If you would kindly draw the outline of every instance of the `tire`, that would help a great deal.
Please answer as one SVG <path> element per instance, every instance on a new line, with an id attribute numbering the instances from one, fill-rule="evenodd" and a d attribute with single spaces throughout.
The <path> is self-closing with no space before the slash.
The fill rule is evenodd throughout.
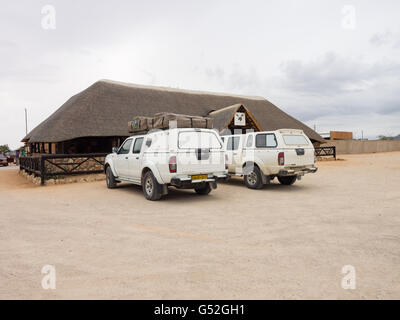
<path id="1" fill-rule="evenodd" d="M 279 182 L 283 185 L 293 185 L 297 179 L 297 176 L 278 176 L 278 178 Z"/>
<path id="2" fill-rule="evenodd" d="M 117 181 L 116 183 L 115 176 L 114 176 L 112 171 L 109 165 L 106 170 L 106 180 L 107 188 L 112 189 L 116 187 L 117 185 Z"/>
<path id="3" fill-rule="evenodd" d="M 261 189 L 263 186 L 262 178 L 262 174 L 260 170 L 255 164 L 252 168 L 249 168 L 245 167 L 244 169 L 246 174 L 244 176 L 244 182 L 247 187 L 251 189 Z"/>
<path id="4" fill-rule="evenodd" d="M 151 171 L 148 171 L 144 176 L 142 183 L 142 187 L 144 195 L 147 200 L 155 201 L 160 199 L 162 195 L 162 185 L 158 183 L 158 182 Z"/>
<path id="5" fill-rule="evenodd" d="M 207 183 L 205 185 L 199 188 L 196 188 L 194 189 L 197 194 L 202 195 L 208 195 L 211 191 L 212 190 L 210 185 L 211 184 Z"/>

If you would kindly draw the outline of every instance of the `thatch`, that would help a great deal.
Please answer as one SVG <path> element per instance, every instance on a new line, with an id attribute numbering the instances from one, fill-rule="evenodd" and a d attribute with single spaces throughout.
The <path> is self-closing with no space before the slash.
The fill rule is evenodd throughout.
<path id="1" fill-rule="evenodd" d="M 224 129 L 227 124 L 227 123 L 234 115 L 241 104 L 236 104 L 234 105 L 225 107 L 215 111 L 212 112 L 208 115 L 213 119 L 213 123 L 215 129 L 216 128 L 220 131 Z"/>
<path id="2" fill-rule="evenodd" d="M 233 123 L 234 119 L 235 112 L 245 112 L 247 115 L 247 122 L 251 121 L 252 123 L 251 128 L 257 131 L 262 131 L 262 127 L 258 123 L 258 122 L 246 107 L 242 104 L 237 104 L 230 106 L 214 111 L 210 112 L 208 116 L 213 119 L 213 124 L 215 128 L 222 132 L 227 129 L 229 124 Z"/>
<path id="3" fill-rule="evenodd" d="M 302 129 L 313 140 L 323 142 L 323 138 L 310 128 L 287 114 L 265 99 L 258 97 L 249 97 L 156 87 L 135 85 L 105 80 L 100 80 L 80 93 L 72 97 L 48 118 L 29 133 L 22 141 L 31 143 L 40 142 L 59 142 L 82 137 L 102 137 L 129 136 L 127 125 L 128 121 L 139 115 L 144 116 L 152 116 L 159 112 L 166 112 L 202 116 L 207 116 L 210 112 L 236 104 L 244 104 L 257 120 L 263 130 L 274 130 L 284 128 L 291 128 Z"/>

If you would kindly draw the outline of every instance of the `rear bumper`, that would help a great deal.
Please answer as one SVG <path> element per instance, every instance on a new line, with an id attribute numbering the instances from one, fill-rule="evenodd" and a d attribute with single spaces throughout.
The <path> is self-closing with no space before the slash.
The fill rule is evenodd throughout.
<path id="1" fill-rule="evenodd" d="M 170 184 L 178 188 L 183 188 L 192 189 L 196 187 L 198 187 L 205 184 L 206 183 L 211 183 L 216 185 L 217 181 L 225 181 L 229 179 L 231 175 L 227 174 L 219 174 L 208 178 L 200 180 L 192 181 L 191 177 L 183 178 L 172 178 Z"/>
<path id="2" fill-rule="evenodd" d="M 279 171 L 278 175 L 281 176 L 289 176 L 298 175 L 302 176 L 308 173 L 313 173 L 317 172 L 318 168 L 314 167 L 310 167 L 312 168 L 294 169 L 284 169 Z"/>

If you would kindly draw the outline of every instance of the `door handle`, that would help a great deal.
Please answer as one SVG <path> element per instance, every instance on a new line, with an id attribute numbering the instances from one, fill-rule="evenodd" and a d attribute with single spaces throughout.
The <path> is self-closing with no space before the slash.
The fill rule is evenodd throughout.
<path id="1" fill-rule="evenodd" d="M 139 158 L 140 157 L 136 157 L 137 161 Z"/>
<path id="2" fill-rule="evenodd" d="M 125 159 L 128 159 L 128 157 L 125 157 Z"/>

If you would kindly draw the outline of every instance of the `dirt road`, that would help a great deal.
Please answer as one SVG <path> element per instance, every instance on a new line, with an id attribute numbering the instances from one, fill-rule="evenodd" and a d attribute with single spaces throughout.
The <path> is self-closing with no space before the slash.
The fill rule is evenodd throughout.
<path id="1" fill-rule="evenodd" d="M 158 202 L 145 201 L 139 186 L 124 185 L 114 190 L 108 190 L 102 182 L 36 187 L 29 184 L 13 170 L 0 170 L 0 298 L 44 298 L 205 299 L 297 299 L 400 298 L 400 152 L 344 156 L 345 161 L 319 162 L 320 171 L 289 187 L 275 183 L 257 191 L 247 190 L 239 178 L 223 184 L 210 195 L 202 198 L 191 191 L 179 191 L 172 189 L 168 197 Z M 53 265 L 56 269 L 56 290 L 44 290 L 41 286 L 42 277 L 41 270 L 44 265 Z M 353 265 L 356 271 L 356 290 L 344 290 L 341 286 L 344 265 Z"/>

